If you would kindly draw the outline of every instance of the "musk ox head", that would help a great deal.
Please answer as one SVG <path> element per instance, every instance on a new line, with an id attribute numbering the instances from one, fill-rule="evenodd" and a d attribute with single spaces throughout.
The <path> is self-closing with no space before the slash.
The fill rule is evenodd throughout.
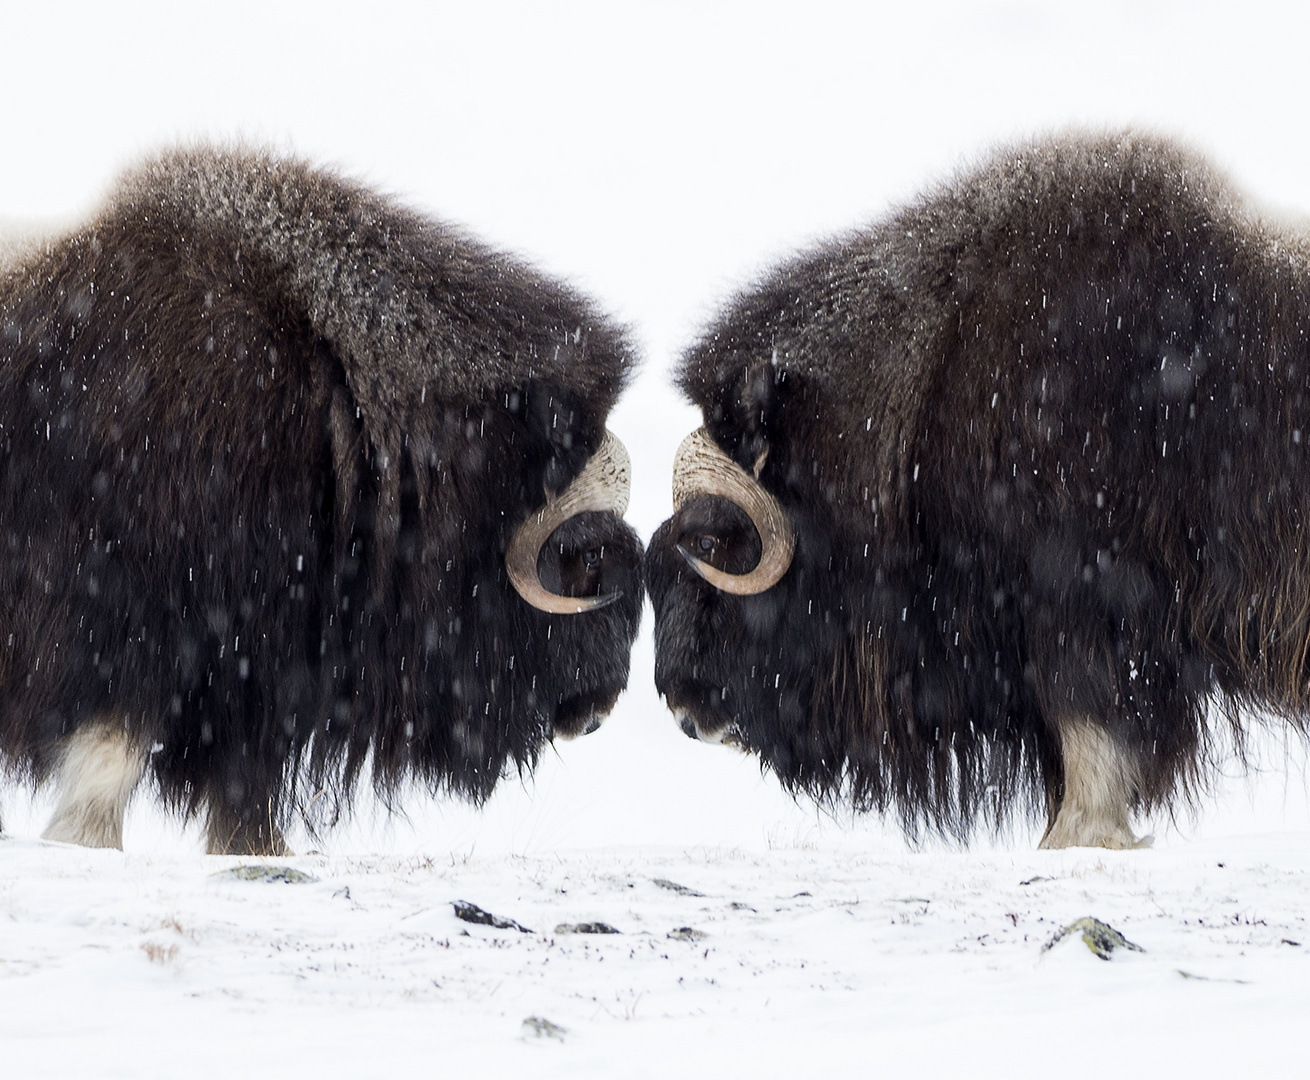
<path id="1" fill-rule="evenodd" d="M 626 453 L 604 423 L 634 364 L 626 337 L 574 291 L 440 223 L 329 173 L 257 153 L 198 150 L 165 155 L 128 175 L 92 222 L 9 266 L 0 280 L 0 411 L 4 415 L 0 553 L 0 749 L 37 779 L 77 758 L 68 747 L 111 740 L 127 762 L 147 760 L 170 803 L 209 813 L 211 849 L 272 850 L 296 798 L 338 808 L 367 761 L 384 792 L 406 777 L 480 799 L 508 767 L 529 768 L 546 739 L 594 729 L 624 687 L 643 597 L 641 543 L 622 519 L 629 480 Z"/>
<path id="2" fill-rule="evenodd" d="M 797 790 L 852 799 L 857 807 L 897 807 L 906 819 L 964 833 L 978 816 L 999 817 L 1015 804 L 1049 808 L 1048 844 L 1132 844 L 1128 810 L 1166 802 L 1198 775 L 1208 743 L 1207 704 L 1217 698 L 1234 724 L 1249 703 L 1299 721 L 1307 707 L 1310 576 L 1300 524 L 1309 508 L 1310 359 L 1305 348 L 1310 272 L 1304 240 L 1257 220 L 1198 158 L 1162 140 L 1133 134 L 1043 140 L 1010 149 L 867 228 L 792 261 L 735 300 L 685 357 L 678 383 L 703 412 L 706 426 L 684 444 L 674 471 L 675 514 L 653 536 L 647 573 L 656 615 L 656 684 L 689 733 L 741 743 Z"/>
<path id="3" fill-rule="evenodd" d="M 827 448 L 799 441 L 824 425 L 814 415 L 814 393 L 775 361 L 769 337 L 757 357 L 719 361 L 724 335 L 720 324 L 685 363 L 680 383 L 705 412 L 706 425 L 686 438 L 675 457 L 673 485 L 674 516 L 657 530 L 648 553 L 648 577 L 656 612 L 656 683 L 687 734 L 709 741 L 725 741 L 758 752 L 791 784 L 821 792 L 840 780 L 848 749 L 840 731 L 831 731 L 813 715 L 817 682 L 831 670 L 857 617 L 869 618 L 851 588 L 849 555 L 842 551 L 840 569 L 834 570 L 834 556 L 842 547 L 844 520 L 831 467 L 813 468 Z M 822 762 L 842 762 L 831 777 Z"/>

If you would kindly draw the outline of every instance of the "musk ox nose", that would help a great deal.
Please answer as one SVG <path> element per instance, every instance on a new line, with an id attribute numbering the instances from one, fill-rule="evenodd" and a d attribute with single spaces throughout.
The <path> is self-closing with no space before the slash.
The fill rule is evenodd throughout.
<path id="1" fill-rule="evenodd" d="M 602 726 L 617 697 L 616 693 L 601 700 L 591 697 L 572 699 L 561 704 L 550 726 L 549 738 L 567 741 L 594 733 Z"/>
<path id="2" fill-rule="evenodd" d="M 604 703 L 594 706 L 606 710 L 579 714 L 577 710 L 590 708 L 593 703 L 570 701 L 563 705 L 549 727 L 548 738 L 569 741 L 592 734 L 602 727 L 612 702 L 606 707 Z"/>
<path id="3" fill-rule="evenodd" d="M 684 713 L 678 720 L 679 725 L 683 733 L 690 738 L 699 741 L 700 737 L 696 724 L 690 715 Z"/>

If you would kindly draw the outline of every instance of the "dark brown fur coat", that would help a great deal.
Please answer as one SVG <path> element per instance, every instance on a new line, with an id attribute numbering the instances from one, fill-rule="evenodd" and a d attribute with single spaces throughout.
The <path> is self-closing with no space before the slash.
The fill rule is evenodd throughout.
<path id="1" fill-rule="evenodd" d="M 263 846 L 288 816 L 296 792 L 345 794 L 369 754 L 383 788 L 411 774 L 435 787 L 483 797 L 509 763 L 529 767 L 545 738 L 584 727 L 610 707 L 625 681 L 640 608 L 640 547 L 630 529 L 606 514 L 567 526 L 569 545 L 608 548 L 603 591 L 623 590 L 623 601 L 588 616 L 549 617 L 528 607 L 508 585 L 502 559 L 512 529 L 577 472 L 595 447 L 633 361 L 623 334 L 570 289 L 337 175 L 253 152 L 200 149 L 161 156 L 126 176 L 92 222 L 28 255 L 0 275 L 0 692 L 0 746 L 11 763 L 38 779 L 49 773 L 63 738 L 84 722 L 111 720 L 150 748 L 152 770 L 167 800 L 190 811 L 208 805 L 212 827 Z M 574 552 L 550 544 L 542 579 L 567 577 Z"/>
<path id="2" fill-rule="evenodd" d="M 1262 221 L 1196 156 L 1160 138 L 1130 134 L 1048 139 L 1007 149 L 870 227 L 787 263 L 730 304 L 686 357 L 679 381 L 723 447 L 746 468 L 768 447 L 762 482 L 782 500 L 797 530 L 797 554 L 788 575 L 768 593 L 740 599 L 716 593 L 688 571 L 673 547 L 700 529 L 731 534 L 730 510 L 694 505 L 655 534 L 647 566 L 657 619 L 657 683 L 671 704 L 716 725 L 729 724 L 788 784 L 962 832 L 980 815 L 1001 817 L 1016 801 L 1058 799 L 1063 781 L 1056 726 L 1060 715 L 1085 715 L 1105 727 L 1138 767 L 1134 804 L 1149 808 L 1184 790 L 1206 757 L 1211 702 L 1237 726 L 1246 706 L 1304 723 L 1310 692 L 1310 245 L 1305 234 Z"/>

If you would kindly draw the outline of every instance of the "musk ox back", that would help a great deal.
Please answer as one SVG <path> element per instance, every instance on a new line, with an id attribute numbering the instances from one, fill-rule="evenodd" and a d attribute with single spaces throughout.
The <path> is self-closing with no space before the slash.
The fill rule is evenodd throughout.
<path id="1" fill-rule="evenodd" d="M 406 777 L 479 799 L 508 766 L 530 767 L 545 739 L 590 730 L 623 689 L 642 599 L 640 542 L 619 517 L 626 502 L 626 457 L 603 424 L 633 364 L 624 336 L 568 288 L 338 176 L 256 153 L 198 150 L 161 157 L 127 176 L 92 222 L 10 264 L 0 280 L 0 746 L 12 767 L 38 781 L 58 772 L 62 796 L 47 836 L 89 844 L 119 844 L 125 798 L 147 768 L 172 806 L 207 813 L 210 850 L 273 851 L 299 794 L 338 809 L 368 758 L 384 792 Z"/>
<path id="2" fill-rule="evenodd" d="M 1196 157 L 1164 141 L 1133 134 L 1066 138 L 1014 147 L 868 228 L 789 263 L 733 302 L 685 358 L 679 385 L 703 410 L 707 428 L 685 444 L 675 467 L 675 515 L 653 537 L 647 573 L 656 613 L 656 684 L 691 735 L 732 738 L 757 753 L 792 788 L 900 812 L 909 828 L 924 823 L 959 834 L 1018 805 L 1044 805 L 1050 814 L 1044 845 L 1134 845 L 1129 814 L 1191 791 L 1206 762 L 1208 704 L 1241 734 L 1239 713 L 1249 706 L 1302 725 L 1310 699 L 1310 555 L 1303 526 L 1310 509 L 1310 247 L 1305 236 L 1262 222 Z"/>

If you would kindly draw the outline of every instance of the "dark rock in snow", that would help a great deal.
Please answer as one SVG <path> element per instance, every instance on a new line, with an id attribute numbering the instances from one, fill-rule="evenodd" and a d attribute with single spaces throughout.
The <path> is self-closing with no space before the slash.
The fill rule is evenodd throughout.
<path id="1" fill-rule="evenodd" d="M 1098 958 L 1108 961 L 1115 949 L 1124 948 L 1139 952 L 1146 952 L 1143 948 L 1129 941 L 1117 930 L 1105 923 L 1092 917 L 1083 917 L 1060 930 L 1053 937 L 1042 949 L 1043 953 L 1048 951 L 1069 935 L 1081 932 L 1082 939 L 1087 946 Z"/>
<path id="2" fill-rule="evenodd" d="M 462 900 L 457 900 L 451 902 L 456 917 L 466 922 L 491 926 L 498 929 L 512 929 L 524 933 L 535 933 L 530 929 L 523 926 L 514 920 L 487 912 L 476 905 Z"/>
<path id="3" fill-rule="evenodd" d="M 563 923 L 556 926 L 554 930 L 556 934 L 619 934 L 619 930 L 609 924 L 597 921 L 573 924 Z"/>
<path id="4" fill-rule="evenodd" d="M 657 886 L 681 895 L 696 897 L 703 897 L 705 894 L 688 887 L 664 878 L 657 878 L 652 881 Z"/>
<path id="5" fill-rule="evenodd" d="M 524 1037 L 553 1038 L 562 1041 L 568 1029 L 551 1021 L 547 1018 L 536 1016 L 528 1016 L 522 1023 L 522 1029 Z"/>
<path id="6" fill-rule="evenodd" d="M 213 875 L 218 878 L 224 878 L 242 881 L 293 884 L 316 883 L 318 878 L 288 866 L 264 865 L 253 864 L 237 866 Z"/>

